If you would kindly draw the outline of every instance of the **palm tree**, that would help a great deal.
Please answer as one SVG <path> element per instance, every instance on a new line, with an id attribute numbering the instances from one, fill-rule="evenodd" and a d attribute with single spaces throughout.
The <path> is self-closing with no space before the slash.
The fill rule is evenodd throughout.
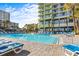
<path id="1" fill-rule="evenodd" d="M 75 34 L 77 29 L 76 28 L 75 22 L 75 18 L 79 18 L 79 12 L 78 14 L 79 10 L 78 11 L 79 7 L 79 4 L 71 3 L 66 3 L 65 2 L 64 7 L 67 11 L 69 8 L 72 12 L 72 17 L 74 24 L 74 30 Z"/>
<path id="2" fill-rule="evenodd" d="M 4 22 L 3 20 L 4 25 L 4 29 L 5 31 L 8 27 L 8 25 L 10 21 L 6 20 Z"/>

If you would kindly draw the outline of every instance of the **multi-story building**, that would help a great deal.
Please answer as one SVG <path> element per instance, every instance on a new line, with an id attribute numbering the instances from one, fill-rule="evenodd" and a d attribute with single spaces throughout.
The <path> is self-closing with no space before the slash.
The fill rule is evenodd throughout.
<path id="1" fill-rule="evenodd" d="M 7 22 L 10 22 L 10 13 L 6 12 L 7 11 L 0 10 L 0 24 L 1 24 L 0 28 L 8 27 L 7 26 Z"/>
<path id="2" fill-rule="evenodd" d="M 7 11 L 0 10 L 0 30 L 3 30 L 7 32 L 15 32 L 19 31 L 19 27 L 18 23 L 11 22 L 10 19 L 10 13 L 6 12 Z"/>
<path id="3" fill-rule="evenodd" d="M 10 21 L 10 13 L 6 12 L 2 10 L 0 10 L 0 20 L 7 21 L 7 20 Z"/>
<path id="4" fill-rule="evenodd" d="M 70 9 L 66 10 L 64 8 L 64 3 L 39 3 L 38 5 L 40 6 L 38 7 L 39 9 L 38 13 L 39 11 L 39 27 L 40 27 L 39 31 L 42 33 L 56 34 L 60 34 L 66 32 L 66 33 L 73 32 L 74 32 L 74 27 L 75 29 L 74 25 L 75 27 L 72 15 L 72 11 Z M 78 20 L 78 18 L 75 19 Z"/>
<path id="5" fill-rule="evenodd" d="M 18 23 L 10 22 L 8 25 L 9 30 L 10 29 L 14 29 L 16 30 L 20 27 L 18 27 Z"/>
<path id="6" fill-rule="evenodd" d="M 9 32 L 7 31 L 17 32 L 19 27 L 18 24 L 19 23 L 9 22 L 7 24 L 7 28 L 6 26 L 5 31 L 6 31 Z"/>

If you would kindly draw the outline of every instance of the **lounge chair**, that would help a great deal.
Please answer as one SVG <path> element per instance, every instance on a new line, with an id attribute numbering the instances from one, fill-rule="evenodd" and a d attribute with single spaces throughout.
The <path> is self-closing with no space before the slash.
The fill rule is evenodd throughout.
<path id="1" fill-rule="evenodd" d="M 8 43 L 0 45 L 0 55 L 3 55 L 9 52 L 14 51 L 15 54 L 16 52 L 16 54 L 21 52 L 24 44 L 13 42 L 9 42 L 11 43 Z"/>
<path id="2" fill-rule="evenodd" d="M 9 41 L 2 39 L 0 39 L 0 45 L 12 42 L 13 41 Z"/>
<path id="3" fill-rule="evenodd" d="M 79 46 L 74 44 L 68 44 L 70 45 L 65 45 L 63 46 L 65 51 L 64 51 L 66 56 L 79 56 Z"/>

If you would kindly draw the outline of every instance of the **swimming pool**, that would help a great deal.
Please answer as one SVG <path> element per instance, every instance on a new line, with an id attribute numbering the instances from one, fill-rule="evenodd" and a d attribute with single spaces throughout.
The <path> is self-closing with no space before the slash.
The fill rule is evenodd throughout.
<path id="1" fill-rule="evenodd" d="M 59 41 L 58 37 L 54 36 L 51 36 L 43 34 L 0 34 L 0 38 L 1 37 L 14 38 L 15 39 L 28 41 L 33 42 L 43 43 L 48 44 L 55 44 Z"/>

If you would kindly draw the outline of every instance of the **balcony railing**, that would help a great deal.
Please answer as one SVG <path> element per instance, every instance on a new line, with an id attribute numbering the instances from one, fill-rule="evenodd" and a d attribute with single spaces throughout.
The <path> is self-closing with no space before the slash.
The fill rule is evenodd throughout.
<path id="1" fill-rule="evenodd" d="M 38 13 L 39 11 L 39 13 L 44 11 L 44 9 L 39 9 Z"/>
<path id="2" fill-rule="evenodd" d="M 39 9 L 44 8 L 44 5 L 41 5 L 38 7 Z"/>
<path id="3" fill-rule="evenodd" d="M 44 21 L 44 19 L 42 18 L 40 18 L 39 21 Z"/>
<path id="4" fill-rule="evenodd" d="M 45 17 L 45 20 L 50 19 L 52 18 L 50 17 Z"/>
<path id="5" fill-rule="evenodd" d="M 41 25 L 40 23 L 39 28 L 43 28 L 44 27 L 42 23 Z"/>
<path id="6" fill-rule="evenodd" d="M 50 27 L 53 27 L 53 24 L 50 24 Z"/>
<path id="7" fill-rule="evenodd" d="M 66 23 L 62 23 L 62 25 L 60 22 L 60 27 L 64 27 L 68 25 Z"/>
<path id="8" fill-rule="evenodd" d="M 49 7 L 45 7 L 45 10 L 49 10 L 53 8 L 50 6 Z"/>
<path id="9" fill-rule="evenodd" d="M 52 4 L 50 3 L 46 3 L 45 6 L 50 6 Z"/>
<path id="10" fill-rule="evenodd" d="M 45 12 L 45 14 L 52 14 L 52 12 Z"/>
<path id="11" fill-rule="evenodd" d="M 49 24 L 45 24 L 44 27 L 49 27 Z"/>
<path id="12" fill-rule="evenodd" d="M 59 27 L 59 24 L 54 24 L 54 27 Z"/>
<path id="13" fill-rule="evenodd" d="M 72 23 L 68 23 L 68 26 L 74 26 L 74 25 L 73 21 Z"/>
<path id="14" fill-rule="evenodd" d="M 38 15 L 40 17 L 45 15 L 41 13 Z"/>
<path id="15" fill-rule="evenodd" d="M 65 16 L 62 15 L 60 16 L 55 16 L 54 19 L 65 18 L 66 17 L 70 17 L 72 15 L 63 15 Z"/>

